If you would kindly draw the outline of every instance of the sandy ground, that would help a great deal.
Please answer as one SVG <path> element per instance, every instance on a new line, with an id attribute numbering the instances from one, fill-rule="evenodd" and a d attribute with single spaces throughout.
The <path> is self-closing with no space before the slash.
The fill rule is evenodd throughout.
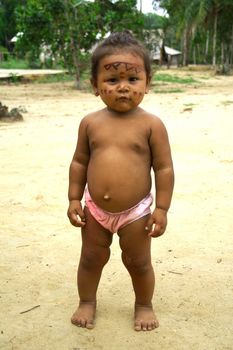
<path id="1" fill-rule="evenodd" d="M 142 107 L 161 116 L 169 131 L 176 173 L 176 184 L 173 202 L 170 212 L 168 229 L 164 236 L 153 241 L 152 253 L 157 282 L 154 303 L 161 326 L 153 332 L 137 333 L 132 330 L 132 313 L 134 298 L 129 277 L 121 262 L 117 235 L 113 242 L 111 259 L 104 270 L 98 294 L 99 304 L 96 329 L 89 331 L 72 326 L 69 319 L 77 304 L 76 271 L 80 249 L 80 231 L 69 224 L 66 216 L 67 202 L 68 168 L 76 142 L 78 124 L 85 114 L 102 106 L 102 102 L 88 93 L 84 94 L 73 89 L 70 84 L 54 84 L 0 85 L 0 101 L 11 108 L 22 106 L 28 111 L 24 115 L 25 121 L 11 124 L 0 123 L 0 160 L 1 164 L 0 219 L 1 248 L 0 265 L 1 276 L 0 291 L 0 349 L 9 350 L 117 350 L 121 349 L 170 350 L 233 350 L 233 254 L 232 247 L 233 139 L 232 135 L 233 119 L 233 77 L 203 77 L 202 84 L 187 88 L 185 93 L 156 94 L 151 93 L 145 97 Z"/>

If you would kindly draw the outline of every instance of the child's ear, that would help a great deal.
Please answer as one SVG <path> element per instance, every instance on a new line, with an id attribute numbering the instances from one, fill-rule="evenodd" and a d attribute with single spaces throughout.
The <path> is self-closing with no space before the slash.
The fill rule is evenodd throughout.
<path id="1" fill-rule="evenodd" d="M 90 81 L 94 92 L 95 96 L 99 96 L 98 87 L 97 89 L 97 84 L 96 79 L 95 81 L 92 77 Z"/>

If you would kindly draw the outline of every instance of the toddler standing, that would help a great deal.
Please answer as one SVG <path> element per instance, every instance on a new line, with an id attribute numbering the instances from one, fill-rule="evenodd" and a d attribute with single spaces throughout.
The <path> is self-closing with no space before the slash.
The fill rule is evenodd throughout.
<path id="1" fill-rule="evenodd" d="M 77 278 L 80 303 L 71 320 L 75 325 L 90 329 L 94 327 L 97 290 L 103 268 L 109 259 L 113 233 L 117 232 L 122 253 L 122 260 L 131 277 L 135 295 L 134 328 L 137 332 L 155 329 L 159 324 L 153 309 L 152 302 L 155 280 L 151 259 L 151 238 L 160 236 L 164 233 L 167 223 L 167 212 L 170 206 L 174 181 L 174 175 L 168 135 L 164 125 L 160 119 L 139 107 L 144 95 L 148 93 L 151 76 L 150 58 L 144 47 L 128 31 L 112 34 L 97 47 L 92 56 L 92 85 L 96 96 L 100 96 L 107 107 L 91 113 L 82 119 L 79 129 L 77 146 L 70 166 L 69 185 L 69 201 L 68 216 L 72 225 L 82 228 L 82 247 Z M 153 199 L 151 192 L 151 167 L 155 177 L 155 208 L 152 214 L 150 209 Z M 85 195 L 85 207 L 82 208 L 81 201 Z"/>

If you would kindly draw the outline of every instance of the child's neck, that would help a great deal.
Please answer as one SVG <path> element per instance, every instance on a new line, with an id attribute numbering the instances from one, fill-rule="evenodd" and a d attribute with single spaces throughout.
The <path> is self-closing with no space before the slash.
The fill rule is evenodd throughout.
<path id="1" fill-rule="evenodd" d="M 106 109 L 113 115 L 121 117 L 122 115 L 122 117 L 126 117 L 131 116 L 138 113 L 138 112 L 142 110 L 139 106 L 136 107 L 128 111 L 124 112 L 117 111 L 112 109 L 107 106 Z"/>

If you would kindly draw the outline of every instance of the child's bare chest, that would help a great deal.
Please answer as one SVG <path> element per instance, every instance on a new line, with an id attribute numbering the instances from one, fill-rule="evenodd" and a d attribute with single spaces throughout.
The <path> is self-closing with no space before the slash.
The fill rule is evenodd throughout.
<path id="1" fill-rule="evenodd" d="M 124 152 L 132 152 L 141 154 L 148 153 L 149 149 L 149 131 L 147 127 L 139 123 L 123 123 L 116 124 L 118 123 L 101 123 L 96 125 L 92 125 L 89 129 L 89 145 L 91 152 L 104 151 L 115 149 Z"/>

